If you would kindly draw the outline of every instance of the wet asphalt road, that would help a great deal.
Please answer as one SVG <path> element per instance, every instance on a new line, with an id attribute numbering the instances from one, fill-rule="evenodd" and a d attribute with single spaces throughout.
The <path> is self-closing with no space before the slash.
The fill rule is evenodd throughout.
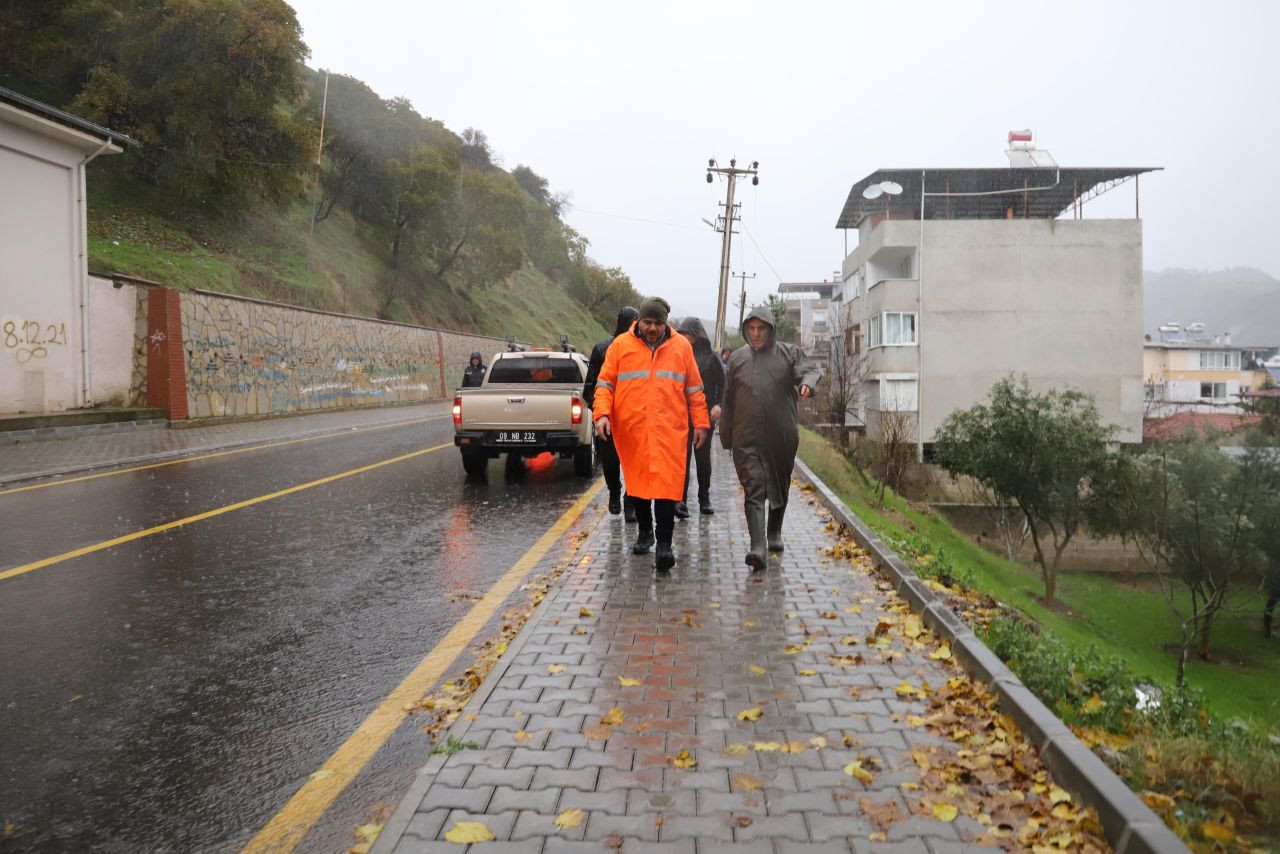
<path id="1" fill-rule="evenodd" d="M 467 481 L 451 447 L 0 581 L 0 819 L 19 826 L 0 851 L 224 851 L 241 849 L 474 603 L 446 596 L 455 591 L 485 591 L 579 497 L 589 482 L 573 476 L 571 461 L 538 460 L 520 477 L 494 460 L 485 479 Z M 452 440 L 452 425 L 443 418 L 422 424 L 363 432 L 0 496 L 0 570 Z M 427 738 L 406 722 L 304 839 L 299 851 L 346 851 L 373 804 L 397 801 L 430 749 Z"/>

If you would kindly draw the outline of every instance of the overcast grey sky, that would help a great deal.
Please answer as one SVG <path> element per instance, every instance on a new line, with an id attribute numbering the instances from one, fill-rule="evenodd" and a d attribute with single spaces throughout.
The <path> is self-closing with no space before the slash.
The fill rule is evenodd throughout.
<path id="1" fill-rule="evenodd" d="M 1280 275 L 1280 229 L 1274 199 L 1280 191 L 1280 155 L 1276 152 L 1280 74 L 1280 1 L 1248 0 L 1137 2 L 785 2 L 460 2 L 293 0 L 315 67 L 355 76 L 384 97 L 407 96 L 419 111 L 458 132 L 469 126 L 483 130 L 507 169 L 525 163 L 573 198 L 568 222 L 590 239 L 594 259 L 627 270 L 639 291 L 667 296 L 677 313 L 714 317 L 721 238 L 699 221 L 716 215 L 725 185 L 704 183 L 707 157 L 760 161 L 760 185 L 739 184 L 746 233 L 735 237 L 732 267 L 758 276 L 748 287 L 749 303 L 761 301 L 780 281 L 821 281 L 840 267 L 844 241 L 834 225 L 852 183 L 879 167 L 1005 167 L 1005 134 L 1028 127 L 1063 166 L 1162 166 L 1166 170 L 1141 181 L 1146 268 L 1255 266 Z M 1086 216 L 1133 216 L 1131 184 L 1087 206 Z"/>

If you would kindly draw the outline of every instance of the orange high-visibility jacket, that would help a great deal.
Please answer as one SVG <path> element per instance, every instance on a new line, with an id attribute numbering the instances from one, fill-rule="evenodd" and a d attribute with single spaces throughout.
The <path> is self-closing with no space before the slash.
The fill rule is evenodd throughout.
<path id="1" fill-rule="evenodd" d="M 635 498 L 681 500 L 684 495 L 686 452 L 690 419 L 694 427 L 709 428 L 710 423 L 700 376 L 691 345 L 668 326 L 666 334 L 654 351 L 642 340 L 634 323 L 630 330 L 617 336 L 608 348 L 595 388 L 593 419 L 609 416 L 616 448 L 624 474 L 627 494 Z"/>

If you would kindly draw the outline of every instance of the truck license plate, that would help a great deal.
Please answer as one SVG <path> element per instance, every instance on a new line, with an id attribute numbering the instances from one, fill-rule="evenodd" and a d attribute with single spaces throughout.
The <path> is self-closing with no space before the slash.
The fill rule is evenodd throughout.
<path id="1" fill-rule="evenodd" d="M 538 440 L 538 433 L 530 431 L 497 431 L 495 438 L 496 443 L 503 444 L 535 444 Z"/>

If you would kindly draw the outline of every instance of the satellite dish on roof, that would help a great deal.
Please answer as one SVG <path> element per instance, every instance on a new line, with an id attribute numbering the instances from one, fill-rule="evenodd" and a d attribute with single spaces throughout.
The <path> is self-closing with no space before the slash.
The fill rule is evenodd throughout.
<path id="1" fill-rule="evenodd" d="M 885 181 L 880 184 L 880 186 L 884 193 L 891 195 L 897 195 L 903 193 L 903 187 L 896 182 L 890 181 Z"/>
<path id="2" fill-rule="evenodd" d="M 874 200 L 880 197 L 885 192 L 881 184 L 874 184 L 865 188 L 862 194 L 865 199 Z"/>

